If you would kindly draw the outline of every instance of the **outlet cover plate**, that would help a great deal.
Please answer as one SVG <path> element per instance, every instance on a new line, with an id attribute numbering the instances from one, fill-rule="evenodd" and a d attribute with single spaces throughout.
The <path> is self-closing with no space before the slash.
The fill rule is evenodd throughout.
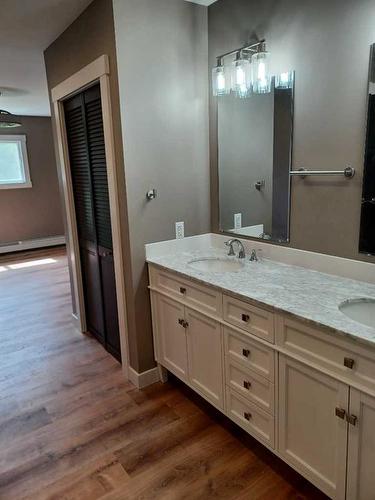
<path id="1" fill-rule="evenodd" d="M 238 213 L 234 214 L 234 229 L 238 229 L 242 228 L 242 213 Z"/>

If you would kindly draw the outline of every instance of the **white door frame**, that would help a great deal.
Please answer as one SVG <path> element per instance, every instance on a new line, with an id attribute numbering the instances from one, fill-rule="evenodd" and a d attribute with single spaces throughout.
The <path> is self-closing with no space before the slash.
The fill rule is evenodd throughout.
<path id="1" fill-rule="evenodd" d="M 100 84 L 102 110 L 108 185 L 110 202 L 110 211 L 112 228 L 113 248 L 118 313 L 122 363 L 124 374 L 128 379 L 129 359 L 129 349 L 126 304 L 126 296 L 124 268 L 121 239 L 120 209 L 117 177 L 120 166 L 116 164 L 109 79 L 109 61 L 107 55 L 103 55 L 53 88 L 51 92 L 57 136 L 59 161 L 59 167 L 61 171 L 62 186 L 66 210 L 68 237 L 74 288 L 80 331 L 87 332 L 86 317 L 77 227 L 72 183 L 65 124 L 63 100 L 69 96 L 73 95 L 96 82 Z"/>

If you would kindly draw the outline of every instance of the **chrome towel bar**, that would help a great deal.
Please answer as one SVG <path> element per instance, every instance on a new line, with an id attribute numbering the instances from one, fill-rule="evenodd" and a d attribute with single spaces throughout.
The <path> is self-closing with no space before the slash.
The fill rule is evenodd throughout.
<path id="1" fill-rule="evenodd" d="M 355 174 L 355 170 L 352 166 L 348 166 L 343 170 L 338 171 L 332 170 L 322 171 L 324 170 L 306 170 L 305 168 L 301 168 L 297 170 L 290 171 L 290 176 L 298 176 L 302 178 L 309 176 L 335 176 L 342 175 L 347 178 L 353 178 Z"/>

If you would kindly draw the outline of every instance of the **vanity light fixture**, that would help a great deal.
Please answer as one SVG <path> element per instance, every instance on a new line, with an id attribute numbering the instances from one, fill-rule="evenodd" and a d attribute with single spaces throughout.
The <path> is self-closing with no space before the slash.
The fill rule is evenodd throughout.
<path id="1" fill-rule="evenodd" d="M 213 68 L 212 72 L 212 76 L 213 92 L 214 96 L 219 96 L 224 95 L 229 93 L 226 71 L 224 66 L 222 57 L 217 57 L 217 65 Z"/>
<path id="2" fill-rule="evenodd" d="M 221 55 L 217 57 L 217 65 L 213 68 L 212 73 L 213 95 L 218 96 L 226 95 L 231 91 L 240 97 L 248 97 L 252 91 L 256 93 L 266 93 L 271 91 L 271 77 L 269 71 L 269 52 L 266 51 L 265 40 L 263 39 L 248 45 L 244 46 Z M 232 57 L 230 84 L 227 71 L 228 66 L 225 65 L 225 58 Z M 234 62 L 232 56 L 235 56 Z"/>
<path id="3" fill-rule="evenodd" d="M 231 89 L 237 96 L 242 97 L 246 97 L 251 90 L 251 66 L 249 58 L 245 57 L 243 52 L 241 50 L 236 53 L 236 57 L 232 64 L 231 79 Z"/>

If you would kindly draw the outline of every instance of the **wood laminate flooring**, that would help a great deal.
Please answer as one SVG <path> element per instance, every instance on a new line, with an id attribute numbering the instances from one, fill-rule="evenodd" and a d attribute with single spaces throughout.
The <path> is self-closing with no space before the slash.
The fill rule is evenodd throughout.
<path id="1" fill-rule="evenodd" d="M 124 380 L 120 365 L 92 338 L 77 332 L 72 322 L 68 271 L 64 252 L 60 248 L 2 257 L 0 264 L 0 499 L 22 499 L 112 499 L 262 499 L 273 500 L 326 498 L 311 485 L 175 379 L 140 391 Z"/>

